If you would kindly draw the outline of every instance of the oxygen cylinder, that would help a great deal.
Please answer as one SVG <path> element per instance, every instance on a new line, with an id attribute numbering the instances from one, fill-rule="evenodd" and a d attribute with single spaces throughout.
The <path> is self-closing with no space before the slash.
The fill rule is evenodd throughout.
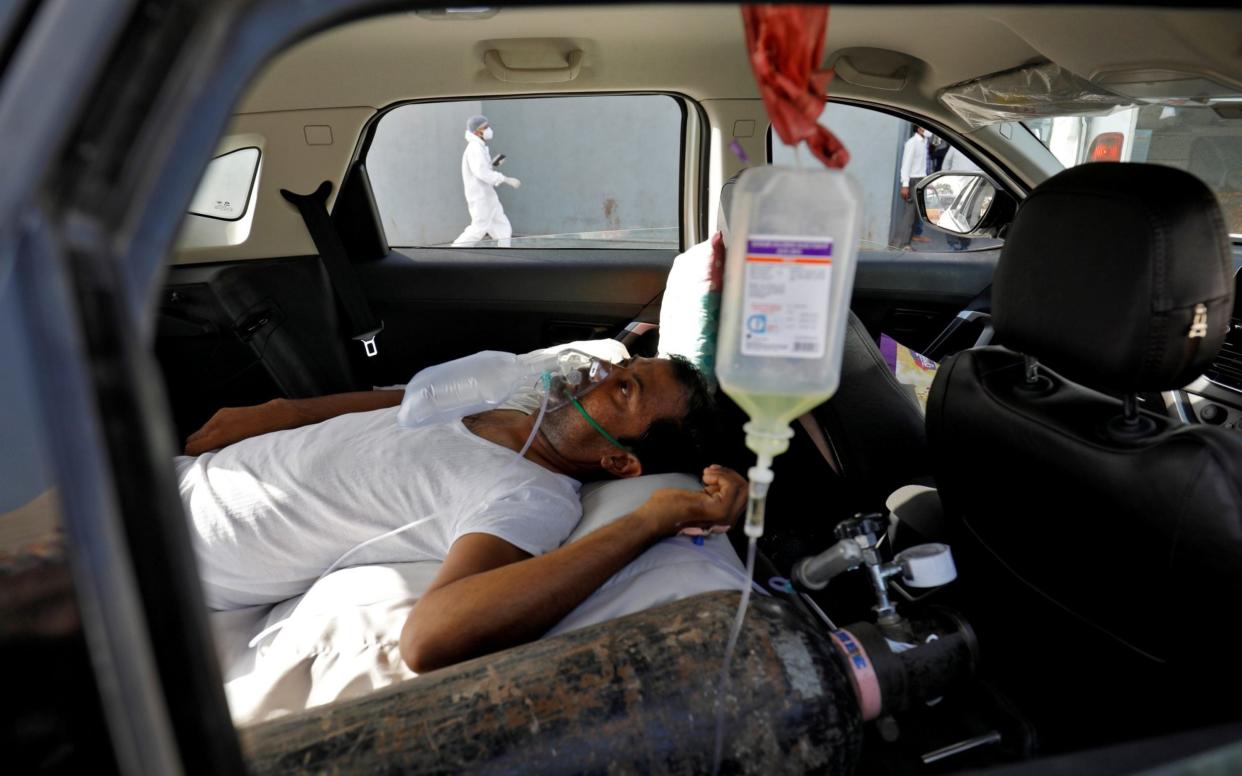
<path id="1" fill-rule="evenodd" d="M 706 773 L 711 767 L 721 650 L 738 602 L 738 592 L 713 592 L 436 671 L 368 695 L 240 730 L 253 776 L 298 772 L 376 772 Z M 860 756 L 863 721 L 840 654 L 825 637 L 780 600 L 754 600 L 740 635 L 725 704 L 726 743 L 722 773 L 852 773 Z"/>

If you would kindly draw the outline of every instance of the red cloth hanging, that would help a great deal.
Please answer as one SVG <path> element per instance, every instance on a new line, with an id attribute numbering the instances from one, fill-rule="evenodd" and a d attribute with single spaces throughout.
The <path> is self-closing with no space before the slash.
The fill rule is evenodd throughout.
<path id="1" fill-rule="evenodd" d="M 772 125 L 782 141 L 791 146 L 804 140 L 813 154 L 830 168 L 843 168 L 849 160 L 849 153 L 838 139 L 817 121 L 826 104 L 827 86 L 833 71 L 818 69 L 822 61 L 828 16 L 828 5 L 755 5 L 742 7 L 742 12 L 750 60 Z"/>

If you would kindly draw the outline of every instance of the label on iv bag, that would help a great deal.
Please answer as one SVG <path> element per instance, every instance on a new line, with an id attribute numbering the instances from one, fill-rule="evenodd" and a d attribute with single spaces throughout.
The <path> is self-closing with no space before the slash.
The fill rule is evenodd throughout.
<path id="1" fill-rule="evenodd" d="M 748 238 L 745 265 L 741 351 L 743 355 L 766 357 L 821 358 L 825 352 L 827 321 L 831 283 L 833 242 L 830 238 L 754 235 Z"/>

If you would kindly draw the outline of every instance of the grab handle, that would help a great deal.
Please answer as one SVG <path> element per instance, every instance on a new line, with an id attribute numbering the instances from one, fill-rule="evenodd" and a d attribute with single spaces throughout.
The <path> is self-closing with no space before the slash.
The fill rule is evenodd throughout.
<path id="1" fill-rule="evenodd" d="M 505 65 L 498 50 L 493 49 L 486 52 L 483 59 L 485 67 L 493 77 L 503 82 L 531 84 L 562 83 L 575 80 L 578 76 L 583 56 L 583 52 L 577 48 L 566 55 L 567 65 L 563 67 L 545 68 L 516 68 Z"/>

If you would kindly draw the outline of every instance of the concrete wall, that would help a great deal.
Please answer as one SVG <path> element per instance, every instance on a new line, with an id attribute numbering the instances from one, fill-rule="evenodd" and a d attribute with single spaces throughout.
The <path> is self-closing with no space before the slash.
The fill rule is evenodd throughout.
<path id="1" fill-rule="evenodd" d="M 602 96 L 484 102 L 485 110 L 497 133 L 490 145 L 494 152 L 509 155 L 503 171 L 522 180 L 524 186 L 516 191 L 503 186 L 501 198 L 516 234 L 551 234 L 607 230 L 672 227 L 678 224 L 681 110 L 672 98 L 653 96 Z"/>
<path id="2" fill-rule="evenodd" d="M 522 181 L 522 188 L 499 187 L 500 197 L 517 236 L 673 227 L 678 225 L 681 131 L 681 109 L 673 99 L 659 96 L 588 96 L 580 97 L 498 100 L 410 105 L 396 109 L 382 119 L 368 157 L 368 167 L 389 240 L 392 245 L 431 245 L 451 242 L 469 223 L 459 175 L 465 120 L 478 112 L 487 115 L 496 133 L 489 145 L 493 155 L 504 153 L 508 158 L 501 171 Z"/>
<path id="3" fill-rule="evenodd" d="M 405 106 L 395 109 L 381 119 L 367 159 L 368 172 L 389 242 L 393 245 L 430 245 L 450 242 L 469 224 L 460 173 L 466 119 L 483 111 L 480 101 L 445 103 L 429 103 Z"/>
<path id="4" fill-rule="evenodd" d="M 829 104 L 820 119 L 820 123 L 830 128 L 849 151 L 851 158 L 846 170 L 861 187 L 864 199 L 862 248 L 881 248 L 888 245 L 901 145 L 910 132 L 908 122 L 877 111 L 844 105 Z M 797 158 L 793 149 L 784 145 L 775 134 L 773 138 L 772 158 L 773 164 L 794 165 Z M 819 161 L 804 147 L 797 151 L 803 166 L 820 165 Z"/>

